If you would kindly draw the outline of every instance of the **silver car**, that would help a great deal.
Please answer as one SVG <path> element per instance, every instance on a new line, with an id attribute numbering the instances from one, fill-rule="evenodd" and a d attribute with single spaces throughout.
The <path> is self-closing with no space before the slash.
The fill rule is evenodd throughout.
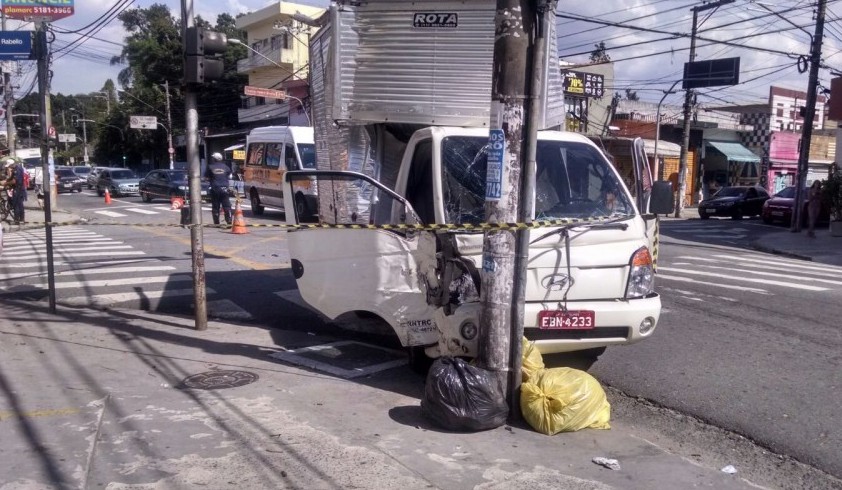
<path id="1" fill-rule="evenodd" d="M 97 194 L 102 197 L 107 189 L 112 196 L 139 195 L 139 182 L 140 180 L 132 170 L 123 168 L 107 168 L 101 171 L 97 179 Z"/>

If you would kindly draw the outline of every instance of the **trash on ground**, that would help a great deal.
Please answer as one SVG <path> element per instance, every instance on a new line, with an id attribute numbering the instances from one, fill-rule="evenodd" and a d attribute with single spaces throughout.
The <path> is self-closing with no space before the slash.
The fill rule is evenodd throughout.
<path id="1" fill-rule="evenodd" d="M 524 336 L 522 343 L 522 365 L 521 369 L 522 377 L 522 383 L 528 380 L 532 377 L 539 371 L 545 368 L 542 356 L 535 345 L 535 343 L 528 341 Z"/>
<path id="2" fill-rule="evenodd" d="M 521 409 L 525 420 L 536 430 L 547 435 L 552 435 L 562 432 L 576 431 L 585 428 L 610 429 L 610 405 L 599 382 L 589 374 L 583 371 L 564 367 L 541 370 L 521 385 Z"/>
<path id="3" fill-rule="evenodd" d="M 430 369 L 427 376 L 424 395 L 421 402 L 422 414 L 437 425 L 448 430 L 459 431 L 475 431 L 492 429 L 502 426 L 506 421 L 508 414 L 508 407 L 504 394 L 492 372 L 467 364 L 464 360 L 457 358 L 443 357 L 436 360 Z"/>
<path id="4" fill-rule="evenodd" d="M 723 472 L 729 474 L 733 474 L 737 473 L 737 469 L 732 465 L 727 465 L 720 470 Z"/>
<path id="5" fill-rule="evenodd" d="M 593 463 L 600 465 L 609 469 L 617 471 L 621 470 L 621 468 L 618 460 L 614 459 L 611 459 L 603 457 L 595 457 L 591 459 Z"/>

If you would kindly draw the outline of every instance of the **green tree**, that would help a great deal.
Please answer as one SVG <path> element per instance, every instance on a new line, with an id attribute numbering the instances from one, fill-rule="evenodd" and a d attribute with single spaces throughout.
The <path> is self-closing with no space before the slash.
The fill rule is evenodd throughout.
<path id="1" fill-rule="evenodd" d="M 632 101 L 637 101 L 639 100 L 639 96 L 637 95 L 636 91 L 631 90 L 630 88 L 625 88 L 626 99 Z"/>
<path id="2" fill-rule="evenodd" d="M 590 61 L 596 63 L 608 62 L 612 60 L 607 53 L 607 49 L 604 42 L 600 41 L 599 43 L 594 45 L 595 49 L 591 52 L 590 57 Z"/>

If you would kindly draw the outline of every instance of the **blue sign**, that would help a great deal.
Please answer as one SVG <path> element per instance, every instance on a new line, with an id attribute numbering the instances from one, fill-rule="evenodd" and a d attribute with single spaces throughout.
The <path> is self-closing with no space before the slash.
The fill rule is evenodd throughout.
<path id="1" fill-rule="evenodd" d="M 489 138 L 487 158 L 486 197 L 486 201 L 500 201 L 502 194 L 502 186 L 503 170 L 505 147 L 505 136 L 502 129 L 491 129 L 489 133 Z"/>
<path id="2" fill-rule="evenodd" d="M 32 31 L 0 31 L 0 60 L 20 60 L 33 59 L 32 46 Z"/>

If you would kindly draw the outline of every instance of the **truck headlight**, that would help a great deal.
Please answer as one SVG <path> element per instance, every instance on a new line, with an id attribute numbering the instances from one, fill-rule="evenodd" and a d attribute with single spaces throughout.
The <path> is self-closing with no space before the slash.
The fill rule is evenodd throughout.
<path id="1" fill-rule="evenodd" d="M 654 281 L 655 275 L 653 263 L 651 255 L 647 247 L 641 247 L 631 256 L 630 263 L 630 271 L 627 286 L 626 295 L 626 299 L 645 297 L 654 291 Z"/>

